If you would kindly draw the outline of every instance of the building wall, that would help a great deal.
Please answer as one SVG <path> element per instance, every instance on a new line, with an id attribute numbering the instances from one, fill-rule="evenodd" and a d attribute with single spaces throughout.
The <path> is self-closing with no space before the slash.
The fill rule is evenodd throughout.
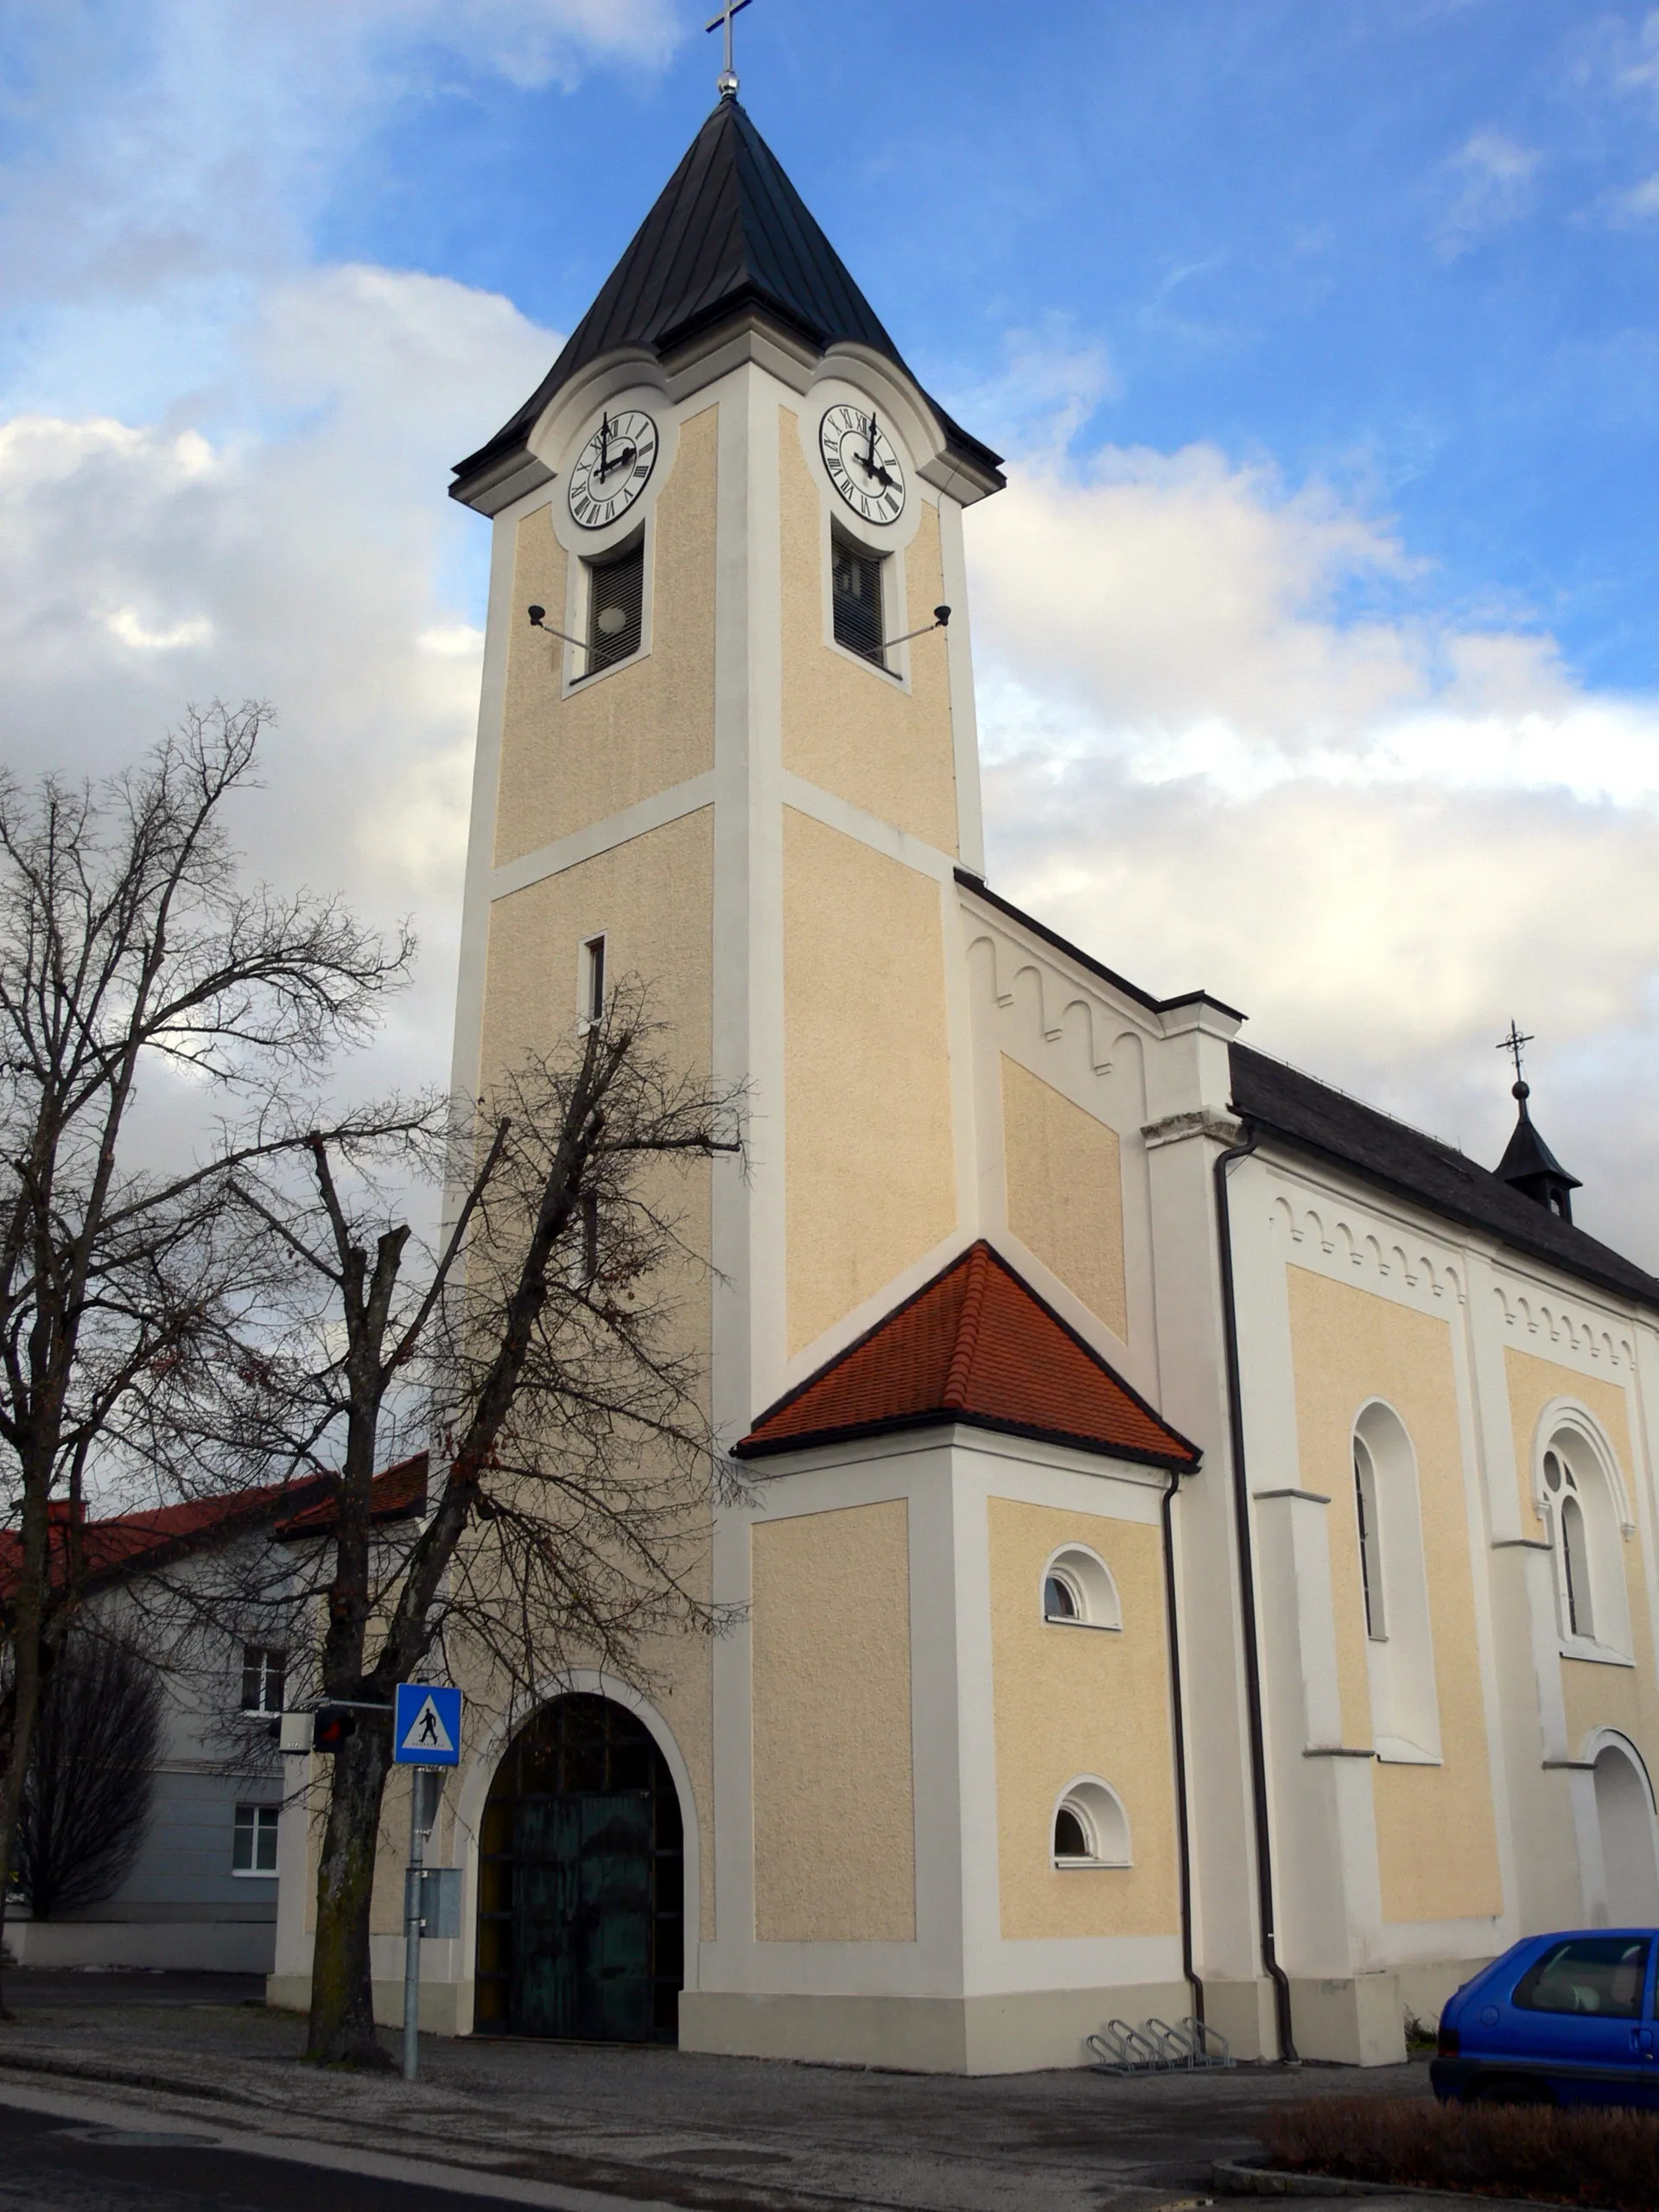
<path id="1" fill-rule="evenodd" d="M 916 1933 L 915 1812 L 912 1780 L 908 1510 L 903 1499 L 757 1523 L 753 1529 L 752 1646 L 756 1937 L 762 1942 L 912 1942 Z"/>
<path id="2" fill-rule="evenodd" d="M 936 635 L 915 640 L 908 653 L 908 679 L 901 683 L 825 642 L 829 585 L 825 569 L 833 495 L 810 469 L 802 450 L 800 418 L 788 408 L 780 410 L 779 474 L 783 665 L 783 765 L 786 770 L 954 857 L 958 849 L 957 787 L 948 672 L 944 639 Z M 906 620 L 891 632 L 897 636 L 930 622 L 944 594 L 938 511 L 915 485 L 916 534 L 908 547 L 893 556 L 904 563 Z"/>
<path id="3" fill-rule="evenodd" d="M 1154 1526 L 993 1496 L 988 1500 L 1001 1927 L 1003 1938 L 1160 1936 L 1178 1929 L 1173 1764 L 1160 1531 Z M 1054 1807 L 1067 1784 L 1087 1775 L 1115 1788 L 1128 1816 L 1134 1865 L 1126 1868 L 1056 1869 L 1052 1861 Z M 1085 1545 L 1106 1562 L 1118 1590 L 1123 1626 L 1117 1631 L 1057 1625 L 1043 1618 L 1042 1586 L 1045 1564 L 1065 1543 Z"/>
<path id="4" fill-rule="evenodd" d="M 1124 1264 L 1122 1192 L 1119 1142 L 1116 1132 L 1004 1053 L 1000 1056 L 1008 1225 L 1120 1339 L 1128 1334 Z"/>
<path id="5" fill-rule="evenodd" d="M 555 534 L 550 505 L 542 504 L 518 522 L 512 626 L 509 630 L 494 855 L 498 868 L 713 766 L 717 408 L 709 406 L 681 424 L 677 455 L 646 520 L 649 612 L 647 649 L 640 658 L 566 690 L 563 647 L 525 619 L 525 607 L 540 603 L 555 626 L 569 629 L 569 559 Z"/>
<path id="6" fill-rule="evenodd" d="M 957 1218 L 940 889 L 931 879 L 791 809 L 784 821 L 784 957 L 788 1348 L 797 1352 L 951 1233 Z"/>
<path id="7" fill-rule="evenodd" d="M 1287 1272 L 1301 1484 L 1332 1500 L 1326 1514 L 1344 1744 L 1363 1747 L 1373 1739 L 1352 1455 L 1353 1425 L 1368 1402 L 1381 1398 L 1400 1416 L 1415 1454 L 1443 1764 L 1434 1766 L 1376 1761 L 1372 1776 L 1383 1916 L 1389 1922 L 1441 1921 L 1497 1915 L 1503 1907 L 1475 1620 L 1464 1460 L 1450 1327 L 1446 1321 L 1294 1265 Z"/>

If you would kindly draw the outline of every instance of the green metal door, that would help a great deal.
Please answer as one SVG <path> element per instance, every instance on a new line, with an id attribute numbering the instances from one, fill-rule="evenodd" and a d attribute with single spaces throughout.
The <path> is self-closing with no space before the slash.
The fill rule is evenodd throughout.
<path id="1" fill-rule="evenodd" d="M 549 1702 L 521 1728 L 502 1760 L 486 1800 L 480 1842 L 475 2026 L 480 2031 L 607 2041 L 675 2042 L 683 1970 L 683 1835 L 677 1793 L 660 1749 L 636 1714 L 602 1697 L 575 1693 Z"/>
<path id="2" fill-rule="evenodd" d="M 575 1796 L 520 1803 L 516 1809 L 513 1958 L 515 1973 L 509 2018 L 518 2032 L 582 2039 L 632 2041 L 652 2038 L 655 1994 L 652 1970 L 652 1804 L 647 1792 Z"/>

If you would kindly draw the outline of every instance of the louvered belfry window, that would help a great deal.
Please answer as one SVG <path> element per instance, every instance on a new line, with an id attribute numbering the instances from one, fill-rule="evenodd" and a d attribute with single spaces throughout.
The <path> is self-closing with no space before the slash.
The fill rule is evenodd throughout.
<path id="1" fill-rule="evenodd" d="M 832 541 L 832 587 L 836 642 L 885 669 L 880 556 L 863 551 L 838 537 Z"/>
<path id="2" fill-rule="evenodd" d="M 594 673 L 638 652 L 641 645 L 644 562 L 643 539 L 628 550 L 591 565 L 589 582 L 588 649 L 587 674 Z"/>

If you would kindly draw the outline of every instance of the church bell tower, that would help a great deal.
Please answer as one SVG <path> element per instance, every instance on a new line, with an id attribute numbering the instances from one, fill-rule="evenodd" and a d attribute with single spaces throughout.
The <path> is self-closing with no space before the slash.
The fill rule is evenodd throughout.
<path id="1" fill-rule="evenodd" d="M 748 1087 L 751 1169 L 712 1168 L 702 1224 L 715 1273 L 706 1315 L 715 1419 L 728 1437 L 956 1249 L 974 1205 L 973 1097 L 955 950 L 956 870 L 983 871 L 962 530 L 963 508 L 1001 486 L 997 459 L 930 399 L 724 79 L 721 100 L 540 386 L 499 433 L 456 469 L 452 495 L 493 520 L 493 554 L 467 876 L 455 1058 L 458 1089 L 566 1033 L 610 976 L 641 976 L 686 1063 Z"/>

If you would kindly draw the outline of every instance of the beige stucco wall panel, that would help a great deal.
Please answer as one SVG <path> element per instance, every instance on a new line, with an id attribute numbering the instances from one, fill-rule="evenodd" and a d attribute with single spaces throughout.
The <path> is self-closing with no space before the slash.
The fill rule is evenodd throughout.
<path id="1" fill-rule="evenodd" d="M 1122 1171 L 1117 1133 L 1004 1053 L 1001 1065 L 1008 1227 L 1121 1339 L 1128 1335 Z"/>
<path id="2" fill-rule="evenodd" d="M 514 624 L 509 638 L 494 861 L 499 867 L 712 768 L 714 759 L 715 549 L 717 408 L 712 405 L 682 423 L 675 466 L 654 506 L 646 533 L 652 607 L 648 650 L 637 662 L 578 685 L 562 697 L 564 647 L 523 619 L 523 607 L 541 603 L 556 626 L 566 627 L 568 557 L 556 538 L 548 507 L 539 507 L 519 521 L 515 566 Z"/>
<path id="3" fill-rule="evenodd" d="M 755 1936 L 761 1942 L 913 1942 L 916 1933 L 914 1815 L 912 1732 L 908 1506 L 898 1500 L 758 1523 L 752 1528 L 752 1643 Z"/>
<path id="4" fill-rule="evenodd" d="M 670 1026 L 659 1044 L 664 1055 L 705 1078 L 711 1052 L 712 993 L 713 811 L 705 808 L 493 902 L 480 1062 L 486 1084 L 530 1051 L 555 1053 L 575 1035 L 581 944 L 601 931 L 607 937 L 607 970 L 613 980 L 637 975 L 648 987 L 653 1007 Z M 711 1650 L 703 1637 L 672 1635 L 652 1640 L 639 1656 L 656 1700 L 685 1759 L 696 1802 L 703 1930 L 713 1934 L 714 1878 Z M 703 1269 L 690 1259 L 670 1287 L 677 1344 L 706 1374 L 711 1336 L 710 1285 Z M 692 1171 L 665 1169 L 658 1193 L 692 1254 L 708 1252 L 710 1230 L 710 1170 L 701 1165 Z M 708 1530 L 689 1529 L 683 1567 L 693 1591 L 709 1596 Z M 480 1682 L 476 1694 L 494 1703 L 491 1686 Z"/>
<path id="5" fill-rule="evenodd" d="M 1352 1455 L 1353 1422 L 1369 1400 L 1386 1401 L 1405 1426 L 1415 1454 L 1442 1754 L 1439 1767 L 1377 1762 L 1371 1769 L 1383 1915 L 1388 1923 L 1442 1921 L 1495 1916 L 1503 1910 L 1468 1534 L 1469 1523 L 1451 1331 L 1447 1320 L 1294 1265 L 1287 1273 L 1301 1486 L 1331 1498 L 1326 1513 L 1344 1742 L 1361 1747 L 1372 1740 Z"/>
<path id="6" fill-rule="evenodd" d="M 944 639 L 934 632 L 911 644 L 909 689 L 831 649 L 825 642 L 823 495 L 801 450 L 798 423 L 793 410 L 782 409 L 779 443 L 783 649 L 783 766 L 823 789 L 954 855 L 957 849 L 956 774 Z M 938 511 L 923 500 L 915 536 L 904 554 L 906 601 L 906 632 L 930 622 L 944 591 Z"/>
<path id="7" fill-rule="evenodd" d="M 1161 1935 L 1179 1925 L 1173 1774 L 1160 1530 L 1155 1526 L 1000 1497 L 988 1499 L 1001 1930 L 1005 1939 Z M 1056 1869 L 1052 1863 L 1052 1815 L 1057 1798 L 1068 1783 L 1088 1774 L 1115 1788 L 1128 1817 L 1134 1864 L 1128 1868 Z M 1041 1571 L 1056 1549 L 1067 1541 L 1086 1545 L 1106 1561 L 1118 1589 L 1124 1624 L 1120 1633 L 1058 1626 L 1042 1618 Z"/>
<path id="8" fill-rule="evenodd" d="M 787 1333 L 790 1352 L 796 1353 L 950 1234 L 957 1221 L 940 892 L 934 880 L 794 810 L 785 809 L 784 829 Z"/>

